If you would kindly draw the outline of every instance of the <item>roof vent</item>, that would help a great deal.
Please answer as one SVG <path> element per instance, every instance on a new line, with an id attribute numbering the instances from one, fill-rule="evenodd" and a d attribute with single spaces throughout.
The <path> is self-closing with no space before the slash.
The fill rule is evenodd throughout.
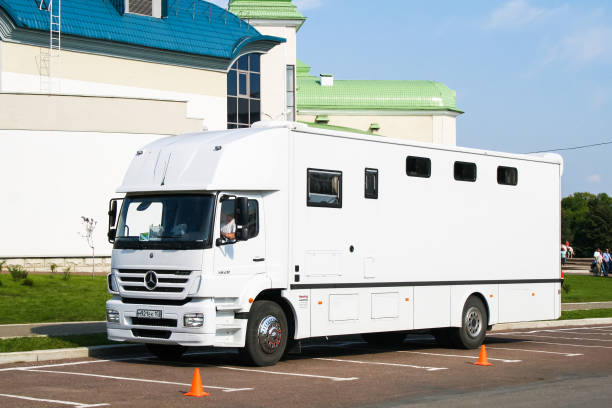
<path id="1" fill-rule="evenodd" d="M 127 13 L 136 14 L 158 18 L 167 17 L 167 6 L 168 0 L 125 0 L 125 12 Z"/>
<path id="2" fill-rule="evenodd" d="M 323 86 L 333 86 L 334 82 L 334 78 L 332 74 L 320 74 L 320 79 L 322 87 Z"/>

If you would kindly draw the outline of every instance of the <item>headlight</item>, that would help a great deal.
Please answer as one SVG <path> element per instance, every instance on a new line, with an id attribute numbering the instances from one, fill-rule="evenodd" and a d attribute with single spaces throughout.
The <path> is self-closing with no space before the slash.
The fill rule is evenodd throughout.
<path id="1" fill-rule="evenodd" d="M 120 316 L 118 311 L 111 309 L 106 309 L 106 314 L 107 322 L 112 323 L 119 323 L 120 319 Z"/>
<path id="2" fill-rule="evenodd" d="M 184 327 L 202 327 L 204 318 L 202 313 L 191 313 L 189 314 L 185 314 L 184 317 Z"/>

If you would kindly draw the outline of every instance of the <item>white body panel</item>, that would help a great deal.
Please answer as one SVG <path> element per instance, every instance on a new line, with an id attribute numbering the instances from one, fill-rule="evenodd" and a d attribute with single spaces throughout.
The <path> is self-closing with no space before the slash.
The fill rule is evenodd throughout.
<path id="1" fill-rule="evenodd" d="M 485 302 L 490 324 L 523 320 L 556 319 L 560 314 L 560 261 L 558 253 L 560 238 L 560 179 L 563 163 L 558 155 L 528 156 L 440 146 L 311 129 L 302 125 L 283 123 L 242 130 L 189 135 L 158 141 L 146 147 L 134 160 L 119 191 L 129 194 L 192 192 L 242 195 L 259 201 L 260 223 L 259 235 L 251 240 L 223 247 L 211 246 L 186 259 L 181 251 L 168 251 L 175 259 L 149 263 L 147 268 L 168 269 L 167 265 L 184 262 L 180 269 L 192 268 L 202 280 L 190 290 L 189 298 L 210 300 L 213 311 L 203 308 L 206 323 L 215 322 L 215 335 L 199 343 L 226 346 L 244 345 L 246 321 L 252 300 L 275 293 L 294 323 L 294 338 L 373 332 L 461 326 L 461 313 L 468 296 L 476 295 Z M 342 171 L 342 208 L 307 207 L 307 172 L 308 168 Z M 431 178 L 406 176 L 406 156 L 431 158 Z M 456 181 L 453 176 L 454 161 L 473 162 L 477 167 L 476 182 Z M 378 199 L 364 199 L 364 169 L 378 169 Z M 519 173 L 516 187 L 497 183 L 497 166 L 516 167 Z M 113 268 L 131 268 L 130 263 L 120 250 L 113 251 Z M 167 341 L 135 340 L 145 342 L 180 342 L 183 330 L 178 326 Z M 116 299 L 108 304 L 122 313 L 126 306 Z M 134 340 L 133 336 L 124 336 L 108 333 L 113 340 Z M 265 257 L 265 261 L 255 267 L 251 263 L 251 257 Z M 213 236 L 219 237 L 219 214 L 216 215 Z M 199 257 L 202 266 L 186 264 Z M 201 334 L 212 332 L 209 325 Z M 129 326 L 114 327 L 129 331 Z"/>

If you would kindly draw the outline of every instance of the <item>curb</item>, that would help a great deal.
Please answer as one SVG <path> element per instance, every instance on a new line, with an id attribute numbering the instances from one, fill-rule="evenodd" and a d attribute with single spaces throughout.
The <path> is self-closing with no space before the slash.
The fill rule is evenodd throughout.
<path id="1" fill-rule="evenodd" d="M 35 362 L 78 358 L 97 357 L 105 357 L 121 355 L 136 354 L 146 352 L 146 347 L 142 344 L 123 344 L 119 345 L 110 345 L 70 348 L 43 350 L 38 350 L 23 352 L 18 352 L 0 353 L 0 364 L 5 364 L 23 362 Z"/>
<path id="2" fill-rule="evenodd" d="M 537 328 L 560 327 L 573 327 L 593 325 L 604 324 L 612 324 L 612 318 L 589 318 L 585 319 L 559 320 L 542 321 L 496 324 L 491 331 L 492 332 L 507 330 Z"/>

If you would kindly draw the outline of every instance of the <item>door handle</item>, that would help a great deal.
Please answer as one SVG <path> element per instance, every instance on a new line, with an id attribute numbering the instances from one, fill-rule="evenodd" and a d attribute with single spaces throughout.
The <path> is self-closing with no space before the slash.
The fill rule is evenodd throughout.
<path id="1" fill-rule="evenodd" d="M 255 257 L 257 258 L 253 258 L 253 262 L 261 262 L 265 261 L 265 258 L 261 257 Z"/>

